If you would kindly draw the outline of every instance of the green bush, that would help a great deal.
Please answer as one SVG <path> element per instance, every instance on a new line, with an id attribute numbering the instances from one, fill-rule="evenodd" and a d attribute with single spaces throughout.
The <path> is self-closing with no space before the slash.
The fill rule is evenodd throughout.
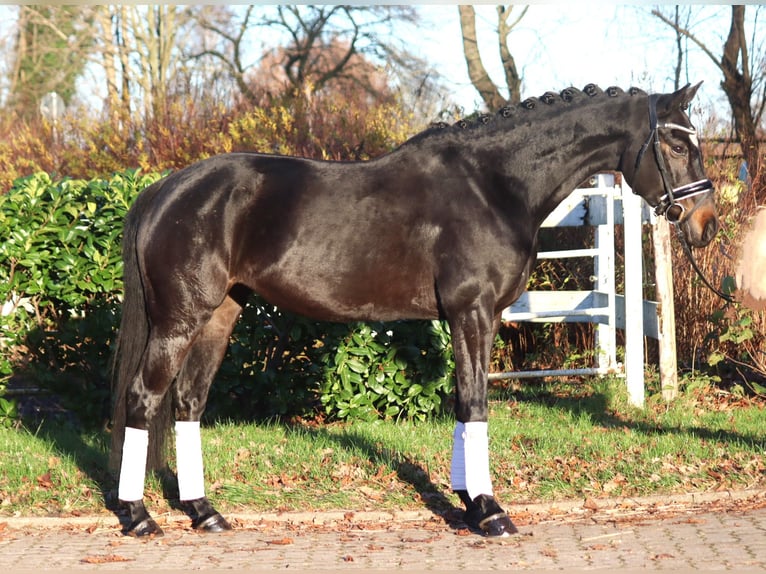
<path id="1" fill-rule="evenodd" d="M 336 346 L 323 355 L 324 373 L 321 386 L 321 401 L 327 411 L 341 418 L 359 418 L 368 420 L 379 417 L 405 417 L 422 419 L 442 412 L 445 399 L 451 394 L 454 365 L 449 333 L 446 323 L 439 321 L 409 321 L 393 323 L 358 323 L 347 326 L 348 330 Z"/>
<path id="2" fill-rule="evenodd" d="M 127 171 L 107 180 L 90 181 L 66 179 L 54 182 L 47 174 L 41 173 L 17 180 L 7 194 L 0 196 L 0 235 L 5 239 L 0 245 L 0 302 L 3 308 L 0 324 L 2 331 L 0 374 L 7 380 L 14 371 L 24 371 L 38 381 L 64 393 L 81 414 L 88 417 L 102 416 L 108 403 L 108 370 L 110 347 L 118 322 L 122 282 L 121 239 L 123 219 L 132 200 L 142 188 L 159 178 L 159 174 L 143 175 L 136 171 Z"/>
<path id="3" fill-rule="evenodd" d="M 299 316 L 283 312 L 255 297 L 236 326 L 227 354 L 211 390 L 207 416 L 211 418 L 241 418 L 286 416 L 320 410 L 331 418 L 371 420 L 377 418 L 402 417 L 422 419 L 443 412 L 445 400 L 451 395 L 454 364 L 449 333 L 445 323 L 414 321 L 390 323 L 356 323 L 344 324 L 315 322 Z"/>
<path id="4" fill-rule="evenodd" d="M 0 385 L 14 373 L 23 372 L 60 395 L 85 423 L 101 424 L 109 412 L 110 352 L 119 323 L 122 282 L 121 240 L 123 219 L 136 194 L 161 176 L 133 171 L 120 172 L 108 180 L 53 180 L 45 173 L 16 180 L 8 194 L 0 196 L 0 270 L 1 338 Z M 451 385 L 452 359 L 448 333 L 440 322 L 409 322 L 341 325 L 315 322 L 280 311 L 254 296 L 233 333 L 229 350 L 210 393 L 209 416 L 246 417 L 286 416 L 322 408 L 329 416 L 340 418 L 408 417 L 423 418 L 439 411 Z M 13 412 L 10 405 L 2 402 L 5 420 Z"/>

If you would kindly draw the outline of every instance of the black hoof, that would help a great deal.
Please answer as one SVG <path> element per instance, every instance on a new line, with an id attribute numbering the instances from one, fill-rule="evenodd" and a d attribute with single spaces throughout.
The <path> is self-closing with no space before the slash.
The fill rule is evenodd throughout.
<path id="1" fill-rule="evenodd" d="M 498 504 L 492 496 L 483 494 L 471 500 L 466 491 L 457 491 L 466 508 L 463 521 L 471 528 L 489 537 L 503 537 L 518 533 L 517 529 L 507 514 Z"/>
<path id="2" fill-rule="evenodd" d="M 232 530 L 232 526 L 228 522 L 221 514 L 216 512 L 216 513 L 206 518 L 193 522 L 193 529 L 200 530 L 209 533 L 220 533 Z"/>
<path id="3" fill-rule="evenodd" d="M 479 522 L 478 526 L 486 536 L 493 537 L 503 537 L 518 533 L 518 530 L 505 512 L 502 512 L 484 519 Z"/>
<path id="4" fill-rule="evenodd" d="M 151 517 L 136 523 L 132 523 L 122 532 L 126 535 L 136 537 L 143 537 L 148 536 L 161 537 L 165 534 L 163 531 Z"/>
<path id="5" fill-rule="evenodd" d="M 164 535 L 163 531 L 151 517 L 147 511 L 142 501 L 121 502 L 128 512 L 128 526 L 123 530 L 123 534 L 136 537 L 154 536 L 159 537 Z"/>
<path id="6" fill-rule="evenodd" d="M 194 529 L 209 533 L 220 533 L 232 530 L 231 526 L 225 518 L 219 513 L 214 508 L 206 497 L 183 502 L 192 521 L 192 525 Z"/>

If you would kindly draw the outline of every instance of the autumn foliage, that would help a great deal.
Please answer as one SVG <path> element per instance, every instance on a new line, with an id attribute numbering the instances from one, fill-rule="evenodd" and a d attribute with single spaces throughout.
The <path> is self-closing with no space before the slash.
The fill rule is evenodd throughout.
<path id="1" fill-rule="evenodd" d="M 295 155 L 326 159 L 366 159 L 388 151 L 418 130 L 411 115 L 404 111 L 393 98 L 380 102 L 336 92 L 310 94 L 298 92 L 293 94 L 265 98 L 262 104 L 209 102 L 183 97 L 168 101 L 155 117 L 146 118 L 135 115 L 103 117 L 81 110 L 71 112 L 54 126 L 40 119 L 26 120 L 6 116 L 0 119 L 0 166 L 0 192 L 6 192 L 15 179 L 38 172 L 45 172 L 56 176 L 88 179 L 102 177 L 130 168 L 140 168 L 144 171 L 160 171 L 177 169 L 200 159 L 220 153 L 244 150 Z"/>

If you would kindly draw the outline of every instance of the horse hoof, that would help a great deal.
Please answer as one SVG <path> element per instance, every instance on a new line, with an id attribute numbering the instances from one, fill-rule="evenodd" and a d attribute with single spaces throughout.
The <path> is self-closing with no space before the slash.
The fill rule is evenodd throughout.
<path id="1" fill-rule="evenodd" d="M 207 517 L 208 518 L 201 519 L 192 526 L 197 530 L 200 530 L 209 533 L 220 533 L 232 530 L 232 526 L 228 522 L 219 512 L 214 514 Z"/>
<path id="2" fill-rule="evenodd" d="M 144 537 L 148 536 L 161 537 L 165 534 L 163 531 L 152 518 L 146 518 L 146 519 L 130 524 L 124 532 L 127 535 L 135 537 Z"/>
<path id="3" fill-rule="evenodd" d="M 489 537 L 507 537 L 518 532 L 518 530 L 505 512 L 501 512 L 490 516 L 480 521 L 478 525 L 482 532 Z"/>
<path id="4" fill-rule="evenodd" d="M 466 491 L 456 491 L 466 507 L 463 520 L 470 528 L 492 538 L 503 537 L 518 533 L 517 529 L 506 512 L 502 509 L 491 495 L 481 494 L 472 500 Z"/>

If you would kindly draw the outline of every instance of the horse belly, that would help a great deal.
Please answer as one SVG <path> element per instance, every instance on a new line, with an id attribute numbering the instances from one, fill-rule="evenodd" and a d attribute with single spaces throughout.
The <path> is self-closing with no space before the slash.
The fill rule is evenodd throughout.
<path id="1" fill-rule="evenodd" d="M 428 283 L 417 277 L 405 277 L 388 274 L 369 275 L 356 273 L 344 273 L 338 270 L 319 269 L 312 273 L 292 272 L 290 266 L 282 266 L 254 280 L 251 288 L 269 302 L 281 308 L 316 320 L 341 322 L 378 320 L 385 321 L 408 319 L 425 319 L 438 318 L 439 313 L 432 282 Z"/>

